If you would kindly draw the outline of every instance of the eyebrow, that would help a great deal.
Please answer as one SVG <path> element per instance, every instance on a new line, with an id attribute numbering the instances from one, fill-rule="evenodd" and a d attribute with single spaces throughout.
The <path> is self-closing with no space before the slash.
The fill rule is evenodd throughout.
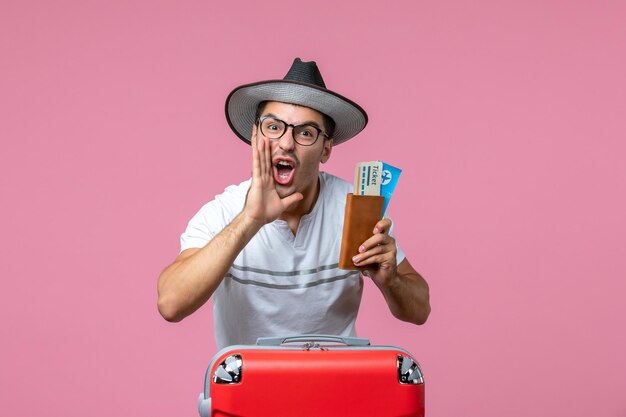
<path id="1" fill-rule="evenodd" d="M 311 125 L 315 126 L 320 129 L 323 130 L 319 123 L 313 120 L 308 120 L 310 121 L 305 121 L 301 123 L 296 124 L 296 126 L 301 125 Z M 284 122 L 285 123 L 281 118 L 271 113 L 267 113 L 260 117 L 271 117 Z"/>

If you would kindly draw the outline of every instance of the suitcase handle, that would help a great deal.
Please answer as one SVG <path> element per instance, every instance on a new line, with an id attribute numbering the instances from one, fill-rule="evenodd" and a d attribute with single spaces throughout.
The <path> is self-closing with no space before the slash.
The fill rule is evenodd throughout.
<path id="1" fill-rule="evenodd" d="M 262 346 L 278 346 L 287 343 L 292 343 L 303 342 L 301 343 L 314 342 L 341 343 L 350 346 L 369 346 L 370 342 L 369 339 L 364 338 L 340 336 L 312 334 L 305 334 L 305 335 L 278 337 L 261 337 L 257 339 L 257 345 Z"/>

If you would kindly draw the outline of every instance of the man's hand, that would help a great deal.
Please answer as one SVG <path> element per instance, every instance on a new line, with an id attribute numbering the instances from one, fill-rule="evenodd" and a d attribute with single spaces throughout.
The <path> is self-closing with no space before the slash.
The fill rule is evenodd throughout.
<path id="1" fill-rule="evenodd" d="M 353 257 L 353 261 L 358 267 L 368 266 L 368 274 L 377 285 L 386 285 L 397 276 L 397 252 L 395 239 L 389 235 L 389 230 L 391 226 L 391 220 L 387 219 L 382 219 L 376 225 L 373 231 L 373 236 L 370 238 L 359 247 L 359 254 Z"/>
<path id="2" fill-rule="evenodd" d="M 398 265 L 396 256 L 397 252 L 395 239 L 388 234 L 392 223 L 389 219 L 383 219 L 377 223 L 373 231 L 373 236 L 363 243 L 359 249 L 359 254 L 353 258 L 355 265 L 369 268 L 363 273 L 371 278 L 383 294 L 392 314 L 399 319 L 417 324 L 423 324 L 427 319 L 430 313 L 429 292 L 428 284 L 410 264 L 406 258 Z"/>
<path id="3" fill-rule="evenodd" d="M 303 195 L 297 192 L 283 198 L 277 192 L 273 174 L 270 141 L 268 139 L 256 134 L 256 141 L 253 140 L 252 180 L 244 209 L 244 213 L 248 218 L 257 223 L 263 225 L 275 220 L 286 210 L 293 204 L 303 199 Z"/>

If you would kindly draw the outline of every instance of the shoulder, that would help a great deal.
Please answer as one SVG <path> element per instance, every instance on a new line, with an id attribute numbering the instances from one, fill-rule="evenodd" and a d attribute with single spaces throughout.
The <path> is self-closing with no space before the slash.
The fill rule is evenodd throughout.
<path id="1" fill-rule="evenodd" d="M 211 201 L 205 204 L 190 220 L 185 231 L 181 236 L 181 252 L 186 249 L 193 248 L 201 248 L 211 239 L 232 221 L 241 210 L 245 202 L 247 191 L 251 182 L 249 180 L 236 185 L 227 187 L 224 192 L 218 195 Z"/>
<path id="2" fill-rule="evenodd" d="M 226 187 L 224 191 L 220 194 L 216 196 L 214 201 L 216 201 L 222 204 L 233 204 L 238 205 L 244 202 L 251 183 L 251 179 L 247 179 L 249 180 L 244 181 L 237 185 L 233 185 Z"/>
<path id="3" fill-rule="evenodd" d="M 232 185 L 225 188 L 223 192 L 215 196 L 214 199 L 205 204 L 198 212 L 195 217 L 196 219 L 213 220 L 220 218 L 227 222 L 239 213 L 243 207 L 250 184 L 251 180 L 247 180 L 237 185 Z"/>
<path id="4" fill-rule="evenodd" d="M 320 174 L 320 180 L 322 184 L 324 191 L 325 197 L 331 197 L 342 196 L 345 203 L 346 194 L 352 192 L 353 192 L 353 185 L 347 181 L 334 175 L 322 172 Z"/>
<path id="5" fill-rule="evenodd" d="M 320 175 L 321 189 L 322 190 L 321 194 L 324 205 L 332 207 L 341 210 L 345 207 L 347 194 L 353 192 L 353 185 L 343 179 L 321 171 Z"/>

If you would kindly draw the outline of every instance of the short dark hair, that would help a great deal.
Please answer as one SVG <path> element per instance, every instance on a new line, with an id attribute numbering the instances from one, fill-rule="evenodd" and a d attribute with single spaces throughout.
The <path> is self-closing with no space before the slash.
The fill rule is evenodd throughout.
<path id="1" fill-rule="evenodd" d="M 332 118 L 324 113 L 320 112 L 323 117 L 324 129 L 328 139 L 329 138 L 332 139 L 334 134 L 336 124 Z M 255 116 L 255 124 L 261 116 L 266 106 L 269 101 L 263 101 L 258 104 Z M 297 104 L 289 103 L 298 106 L 301 106 Z M 301 107 L 306 107 L 305 105 Z"/>

